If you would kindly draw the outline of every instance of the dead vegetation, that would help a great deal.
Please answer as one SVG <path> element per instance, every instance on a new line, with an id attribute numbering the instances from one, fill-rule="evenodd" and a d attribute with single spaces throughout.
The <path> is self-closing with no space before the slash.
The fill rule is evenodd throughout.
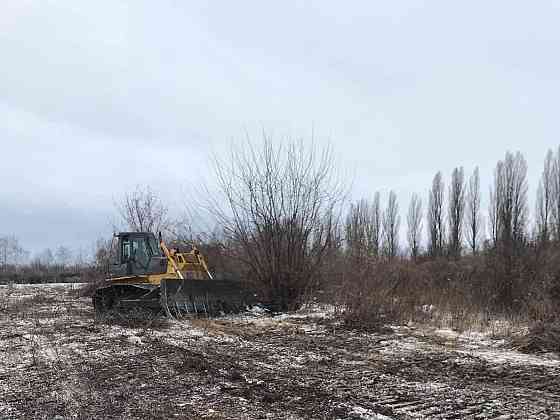
<path id="1" fill-rule="evenodd" d="M 411 261 L 391 261 L 375 258 L 362 258 L 356 261 L 349 260 L 343 272 L 341 285 L 333 286 L 336 291 L 330 299 L 339 304 L 346 324 L 350 327 L 360 329 L 375 329 L 388 323 L 404 325 L 414 323 L 462 331 L 490 331 L 496 336 L 510 336 L 534 325 L 536 330 L 542 325 L 558 325 L 558 308 L 549 291 L 556 280 L 553 275 L 555 259 L 551 259 L 549 263 L 536 267 L 538 260 L 527 257 L 523 265 L 516 268 L 520 272 L 532 272 L 543 279 L 533 283 L 516 281 L 512 289 L 515 299 L 512 304 L 503 305 L 500 296 L 502 281 L 500 268 L 495 266 L 495 260 L 490 257 L 464 257 L 460 260 L 450 260 L 446 258 Z"/>

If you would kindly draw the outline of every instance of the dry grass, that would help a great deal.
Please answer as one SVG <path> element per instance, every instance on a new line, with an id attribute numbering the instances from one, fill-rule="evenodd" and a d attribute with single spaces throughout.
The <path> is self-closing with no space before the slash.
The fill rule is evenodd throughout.
<path id="1" fill-rule="evenodd" d="M 487 274 L 487 267 L 476 266 L 483 260 L 466 260 L 461 262 L 441 260 L 417 264 L 406 261 L 366 261 L 351 265 L 343 283 L 334 294 L 337 298 L 340 316 L 346 326 L 354 329 L 376 331 L 388 324 L 407 325 L 416 324 L 459 331 L 477 331 L 487 333 L 496 338 L 510 338 L 528 330 L 529 326 L 541 323 L 550 323 L 558 309 L 554 307 L 550 297 L 536 288 L 527 293 L 525 298 L 516 301 L 514 307 L 505 307 L 498 302 L 491 281 L 484 281 L 483 276 Z"/>

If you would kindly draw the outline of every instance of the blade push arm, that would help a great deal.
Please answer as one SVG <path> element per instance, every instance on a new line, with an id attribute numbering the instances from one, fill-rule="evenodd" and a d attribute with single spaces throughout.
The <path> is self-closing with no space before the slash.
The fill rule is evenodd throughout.
<path id="1" fill-rule="evenodd" d="M 172 264 L 173 268 L 177 274 L 180 279 L 184 279 L 184 277 L 179 268 L 175 260 L 168 249 L 163 240 L 160 240 L 160 247 L 164 253 L 170 263 Z"/>

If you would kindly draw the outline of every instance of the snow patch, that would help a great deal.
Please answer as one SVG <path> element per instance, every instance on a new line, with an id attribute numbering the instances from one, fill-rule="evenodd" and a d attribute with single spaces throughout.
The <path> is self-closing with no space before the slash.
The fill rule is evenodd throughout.
<path id="1" fill-rule="evenodd" d="M 364 408 L 360 406 L 356 406 L 352 408 L 351 414 L 359 416 L 360 419 L 367 420 L 393 420 L 393 418 L 377 413 L 376 413 L 371 410 Z"/>

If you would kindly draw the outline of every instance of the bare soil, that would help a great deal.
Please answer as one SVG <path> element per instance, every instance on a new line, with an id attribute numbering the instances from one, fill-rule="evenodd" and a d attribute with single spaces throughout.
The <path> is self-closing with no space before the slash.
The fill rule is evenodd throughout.
<path id="1" fill-rule="evenodd" d="M 369 333 L 345 329 L 329 311 L 298 312 L 274 317 L 252 314 L 214 319 L 156 320 L 145 322 L 95 320 L 89 298 L 77 298 L 77 290 L 67 285 L 0 286 L 0 418 L 118 418 L 301 419 L 393 419 L 434 418 L 457 419 L 537 419 L 560 418 L 560 362 L 553 354 L 527 355 L 508 348 L 505 341 L 490 338 L 483 334 L 459 334 L 453 331 L 424 328 L 395 327 L 382 333 Z"/>

